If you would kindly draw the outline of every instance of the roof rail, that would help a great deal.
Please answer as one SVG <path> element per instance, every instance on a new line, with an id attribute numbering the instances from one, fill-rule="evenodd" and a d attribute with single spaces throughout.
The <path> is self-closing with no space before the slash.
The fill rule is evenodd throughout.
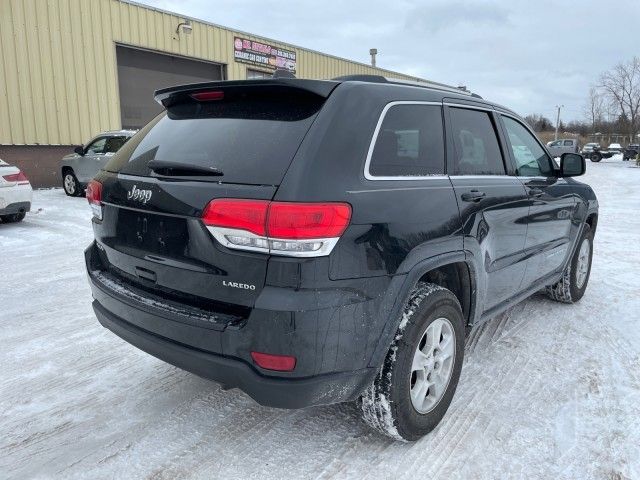
<path id="1" fill-rule="evenodd" d="M 358 81 L 378 83 L 385 83 L 407 85 L 425 88 L 435 89 L 474 97 L 481 98 L 478 94 L 473 93 L 465 89 L 437 82 L 429 81 L 416 81 L 385 77 L 380 75 L 368 75 L 361 74 L 357 75 L 347 75 L 334 78 L 333 80 L 342 81 Z"/>

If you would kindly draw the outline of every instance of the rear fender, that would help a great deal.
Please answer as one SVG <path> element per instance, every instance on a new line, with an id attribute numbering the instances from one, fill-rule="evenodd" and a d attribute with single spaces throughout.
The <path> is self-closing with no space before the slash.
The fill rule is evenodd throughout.
<path id="1" fill-rule="evenodd" d="M 418 263 L 406 274 L 394 276 L 385 295 L 385 299 L 382 303 L 381 314 L 384 325 L 378 342 L 369 363 L 370 367 L 379 368 L 382 364 L 401 321 L 402 311 L 408 300 L 412 290 L 422 276 L 434 269 L 453 263 L 464 262 L 469 268 L 471 284 L 469 317 L 467 320 L 470 324 L 476 318 L 477 278 L 477 270 L 467 257 L 463 251 L 457 251 L 440 255 L 426 259 Z"/>

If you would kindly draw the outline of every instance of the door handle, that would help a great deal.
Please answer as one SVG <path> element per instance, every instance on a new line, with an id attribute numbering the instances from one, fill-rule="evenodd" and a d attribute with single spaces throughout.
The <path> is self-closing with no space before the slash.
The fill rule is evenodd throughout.
<path id="1" fill-rule="evenodd" d="M 460 196 L 462 200 L 468 202 L 477 202 L 479 201 L 487 195 L 485 194 L 487 193 L 476 190 L 472 190 L 464 193 Z"/>
<path id="2" fill-rule="evenodd" d="M 528 192 L 529 196 L 535 197 L 539 197 L 543 195 L 544 191 L 542 189 L 535 187 L 529 187 Z"/>

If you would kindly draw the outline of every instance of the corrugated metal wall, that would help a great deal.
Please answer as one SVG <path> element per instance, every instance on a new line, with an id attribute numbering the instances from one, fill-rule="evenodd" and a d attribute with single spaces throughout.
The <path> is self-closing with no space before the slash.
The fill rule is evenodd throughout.
<path id="1" fill-rule="evenodd" d="M 372 73 L 409 79 L 414 78 L 379 69 L 234 31 L 202 22 L 192 21 L 193 31 L 191 35 L 175 34 L 176 27 L 184 17 L 117 0 L 0 0 L 0 144 L 16 144 L 66 145 L 82 143 L 100 131 L 120 128 L 120 121 L 115 44 L 119 43 L 227 64 L 228 79 L 245 79 L 247 65 L 235 62 L 233 56 L 233 39 L 235 35 L 272 44 L 278 47 L 297 51 L 297 76 L 301 78 L 329 78 L 340 75 Z"/>

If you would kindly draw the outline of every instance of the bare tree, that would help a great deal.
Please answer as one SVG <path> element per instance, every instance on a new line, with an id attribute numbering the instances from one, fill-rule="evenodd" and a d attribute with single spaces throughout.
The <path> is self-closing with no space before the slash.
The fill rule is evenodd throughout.
<path id="1" fill-rule="evenodd" d="M 640 58 L 634 57 L 631 61 L 619 64 L 611 70 L 602 74 L 600 78 L 600 84 L 599 86 L 606 97 L 616 108 L 621 118 L 626 118 L 630 136 L 634 139 L 640 125 Z"/>
<path id="2" fill-rule="evenodd" d="M 587 104 L 585 110 L 585 114 L 590 124 L 593 131 L 595 132 L 598 124 L 602 122 L 605 106 L 603 96 L 597 87 L 592 86 L 589 91 L 589 95 L 587 100 Z"/>

